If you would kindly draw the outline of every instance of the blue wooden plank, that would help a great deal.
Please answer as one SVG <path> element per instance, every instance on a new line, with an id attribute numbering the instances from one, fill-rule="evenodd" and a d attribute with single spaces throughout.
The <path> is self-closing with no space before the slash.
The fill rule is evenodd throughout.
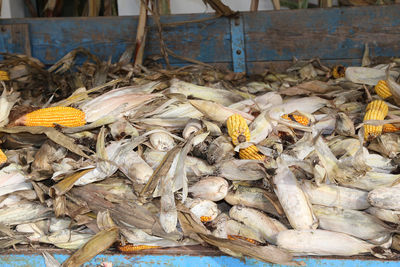
<path id="1" fill-rule="evenodd" d="M 348 59 L 361 58 L 363 53 L 365 43 L 369 43 L 371 56 L 393 57 L 400 55 L 400 5 L 391 5 L 387 6 L 374 6 L 341 8 L 294 10 L 269 11 L 250 14 L 244 14 L 246 41 L 246 53 L 248 62 L 257 61 L 267 61 L 290 60 L 294 57 L 307 59 L 317 57 L 324 59 Z"/>
<path id="2" fill-rule="evenodd" d="M 135 266 L 174 266 L 178 267 L 195 266 L 233 266 L 237 267 L 254 266 L 270 267 L 275 265 L 248 258 L 244 261 L 228 256 L 185 256 L 181 255 L 177 256 L 167 255 L 109 255 L 100 254 L 82 266 L 97 266 L 105 261 L 112 262 L 114 267 Z M 312 258 L 298 258 L 296 260 L 305 262 L 307 267 L 321 267 L 319 266 L 334 267 L 338 266 L 345 267 L 396 267 L 400 265 L 398 261 L 367 260 L 355 259 L 334 259 Z M 11 254 L 9 255 L 0 255 L 0 266 L 9 267 L 17 267 L 28 266 L 32 267 L 41 266 L 45 266 L 44 258 L 38 254 Z M 53 256 L 61 263 L 65 261 L 70 256 L 63 254 L 54 254 Z"/>
<path id="3" fill-rule="evenodd" d="M 1 25 L 0 30 L 0 51 L 4 52 L 17 53 L 25 54 L 29 55 L 31 54 L 28 28 L 28 24 L 14 24 L 12 25 Z"/>

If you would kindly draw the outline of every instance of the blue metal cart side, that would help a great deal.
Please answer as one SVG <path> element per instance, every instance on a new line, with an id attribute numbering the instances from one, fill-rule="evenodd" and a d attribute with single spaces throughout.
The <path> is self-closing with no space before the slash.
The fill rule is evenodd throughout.
<path id="1" fill-rule="evenodd" d="M 293 58 L 308 59 L 316 57 L 327 63 L 360 64 L 365 44 L 369 44 L 371 57 L 389 57 L 400 56 L 400 5 L 391 5 L 321 9 L 265 11 L 254 13 L 247 12 L 240 13 L 238 18 L 216 18 L 214 14 L 196 14 L 163 16 L 161 20 L 163 24 L 163 37 L 167 47 L 179 55 L 240 71 L 245 70 L 249 73 L 258 73 L 264 71 L 266 67 L 278 68 L 289 64 Z M 114 63 L 126 48 L 134 43 L 138 17 L 100 17 L 0 19 L 0 51 L 5 52 L 29 54 L 47 64 L 52 64 L 74 48 L 83 47 L 105 60 L 111 55 Z M 146 46 L 146 56 L 160 54 L 159 40 L 154 23 L 150 17 Z M 170 62 L 174 65 L 182 65 L 188 63 L 170 56 Z M 192 23 L 178 24 L 184 21 L 192 21 Z"/>

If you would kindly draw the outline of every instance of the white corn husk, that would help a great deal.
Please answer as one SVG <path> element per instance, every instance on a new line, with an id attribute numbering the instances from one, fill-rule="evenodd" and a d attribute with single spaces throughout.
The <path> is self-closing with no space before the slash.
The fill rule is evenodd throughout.
<path id="1" fill-rule="evenodd" d="M 173 138 L 168 134 L 164 132 L 157 132 L 150 134 L 150 137 L 149 137 L 151 145 L 158 151 L 168 151 L 172 149 L 175 145 L 175 142 Z"/>
<path id="2" fill-rule="evenodd" d="M 113 123 L 109 124 L 110 132 L 114 139 L 122 138 L 126 136 L 135 137 L 139 136 L 138 130 L 134 127 L 126 120 L 122 118 L 120 118 L 120 119 Z"/>
<path id="3" fill-rule="evenodd" d="M 221 123 L 225 123 L 227 119 L 231 116 L 235 114 L 238 114 L 244 117 L 244 119 L 248 122 L 250 122 L 254 120 L 253 116 L 247 113 L 234 109 L 226 107 L 220 104 L 209 101 L 201 100 L 189 100 L 190 103 L 197 109 L 206 117 L 211 120 L 214 121 Z"/>
<path id="4" fill-rule="evenodd" d="M 216 201 L 222 200 L 227 195 L 228 191 L 229 184 L 224 178 L 215 176 L 210 176 L 202 179 L 201 180 L 189 187 L 189 191 L 195 199 L 196 198 L 207 199 L 207 200 Z"/>
<path id="5" fill-rule="evenodd" d="M 220 212 L 215 202 L 209 200 L 199 199 L 200 198 L 193 199 L 187 198 L 185 202 L 185 206 L 190 209 L 190 210 L 199 220 L 203 216 L 207 217 L 211 217 L 211 221 L 215 219 L 219 214 Z"/>
<path id="6" fill-rule="evenodd" d="M 313 211 L 319 222 L 319 226 L 321 229 L 345 233 L 364 240 L 383 240 L 385 243 L 390 236 L 392 232 L 390 228 L 377 218 L 365 212 L 347 209 L 343 209 L 335 207 L 329 207 L 318 205 L 313 205 Z"/>
<path id="7" fill-rule="evenodd" d="M 384 209 L 375 207 L 371 206 L 373 207 L 370 207 L 365 211 L 383 221 L 392 222 L 390 223 L 400 224 L 400 211 Z"/>
<path id="8" fill-rule="evenodd" d="M 387 187 L 383 187 L 375 189 L 369 192 L 368 196 L 368 200 L 371 205 L 379 208 L 400 211 L 400 185 L 395 185 L 397 186 Z"/>
<path id="9" fill-rule="evenodd" d="M 273 178 L 273 181 L 275 186 L 274 190 L 285 213 L 291 225 L 295 229 L 303 230 L 306 229 L 314 229 L 319 225 L 316 221 L 312 211 L 311 206 L 307 197 L 298 184 L 297 179 L 284 162 L 278 160 L 278 168 L 276 174 Z"/>
<path id="10" fill-rule="evenodd" d="M 16 92 L 12 92 L 12 90 L 8 91 L 6 89 L 3 82 L 3 91 L 1 96 L 0 97 L 0 127 L 2 127 L 8 124 L 9 120 L 8 118 L 11 110 L 15 103 L 18 101 L 20 93 Z"/>
<path id="11" fill-rule="evenodd" d="M 51 216 L 51 209 L 39 204 L 33 202 L 21 201 L 19 202 L 0 209 L 0 223 L 8 225 L 16 225 L 25 223 L 34 222 L 48 218 Z"/>
<path id="12" fill-rule="evenodd" d="M 182 137 L 185 139 L 188 139 L 191 134 L 200 131 L 203 127 L 202 128 L 202 123 L 200 120 L 196 119 L 191 119 L 187 124 L 184 129 L 182 133 Z"/>
<path id="13" fill-rule="evenodd" d="M 269 111 L 265 110 L 249 125 L 250 133 L 251 139 L 250 137 L 250 142 L 252 142 L 256 144 L 260 142 L 266 138 L 272 131 L 273 129 L 277 124 L 277 122 L 275 121 L 270 120 L 268 116 Z"/>
<path id="14" fill-rule="evenodd" d="M 364 175 L 366 176 L 361 177 L 358 179 L 348 182 L 341 182 L 341 184 L 345 186 L 364 190 L 369 191 L 379 188 L 384 187 L 391 186 L 394 182 L 400 178 L 400 174 L 392 174 L 376 172 L 368 172 Z"/>
<path id="15" fill-rule="evenodd" d="M 175 79 L 170 80 L 171 85 L 169 91 L 172 93 L 177 93 L 182 94 L 186 96 L 190 96 L 195 98 L 212 101 L 227 106 L 237 102 L 243 99 L 240 95 L 231 92 L 227 90 L 218 89 L 201 86 L 196 85 Z"/>
<path id="16" fill-rule="evenodd" d="M 121 140 L 121 141 L 112 142 L 107 146 L 103 152 L 96 151 L 99 153 L 105 153 L 106 160 L 100 160 L 94 169 L 85 174 L 76 181 L 73 185 L 79 186 L 103 180 L 108 177 L 114 174 L 118 169 L 118 165 L 113 162 L 119 157 L 124 145 L 125 141 Z"/>
<path id="17" fill-rule="evenodd" d="M 24 173 L 21 166 L 18 165 L 14 163 L 11 164 L 5 167 L 0 170 L 0 196 L 15 192 L 17 191 L 26 190 L 32 189 L 32 185 L 31 183 Z"/>
<path id="18" fill-rule="evenodd" d="M 65 229 L 60 231 L 52 233 L 52 234 L 39 237 L 38 240 L 39 242 L 51 244 L 59 248 L 68 249 L 77 249 L 81 247 L 89 241 L 93 236 L 93 234 L 84 233 L 80 233 L 76 231 L 72 231 L 68 229 Z"/>
<path id="19" fill-rule="evenodd" d="M 350 256 L 369 253 L 376 246 L 374 245 L 346 234 L 324 230 L 315 229 L 317 230 L 289 230 L 280 232 L 277 236 L 277 246 L 296 255 L 310 255 L 325 256 L 329 255 L 342 256 Z"/>
<path id="20" fill-rule="evenodd" d="M 285 226 L 277 220 L 268 216 L 260 211 L 254 209 L 241 206 L 234 206 L 230 209 L 229 214 L 231 218 L 243 223 L 247 226 L 256 231 L 259 232 L 263 239 L 273 244 L 276 244 L 276 235 L 281 231 L 287 230 L 287 227 Z"/>
<path id="21" fill-rule="evenodd" d="M 218 166 L 218 175 L 225 178 L 229 180 L 257 180 L 265 178 L 267 175 L 264 168 L 260 164 L 259 160 L 228 160 L 221 162 Z"/>
<path id="22" fill-rule="evenodd" d="M 366 192 L 361 190 L 344 187 L 330 184 L 331 185 L 323 184 L 318 186 L 307 180 L 303 180 L 300 182 L 300 186 L 305 194 L 308 196 L 310 203 L 314 204 L 327 206 L 334 207 L 339 207 L 348 209 L 361 210 L 367 209 L 370 205 L 367 200 L 368 191 Z"/>
<path id="23" fill-rule="evenodd" d="M 386 75 L 385 70 L 381 69 L 374 68 L 360 67 L 347 67 L 345 73 L 345 75 L 346 79 L 354 83 L 364 84 L 369 85 L 376 85 L 379 81 L 380 80 L 385 80 Z M 398 73 L 394 72 L 391 72 L 391 76 L 398 76 Z"/>
<path id="24" fill-rule="evenodd" d="M 225 201 L 231 205 L 242 205 L 248 207 L 255 208 L 271 214 L 278 215 L 272 203 L 265 196 L 265 190 L 257 187 L 237 186 L 236 189 L 231 189 L 225 197 Z"/>
<path id="25" fill-rule="evenodd" d="M 215 173 L 216 166 L 207 164 L 205 161 L 195 157 L 187 156 L 185 161 L 185 165 L 187 176 L 200 176 L 211 175 Z M 163 158 L 166 154 L 166 152 L 162 152 L 148 149 L 143 154 L 145 162 L 155 170 L 159 165 Z"/>
<path id="26" fill-rule="evenodd" d="M 140 184 L 145 184 L 153 174 L 153 169 L 133 150 L 129 144 L 127 144 L 121 149 L 121 153 L 119 155 L 115 160 L 115 162 L 120 170 L 132 181 L 136 182 Z"/>

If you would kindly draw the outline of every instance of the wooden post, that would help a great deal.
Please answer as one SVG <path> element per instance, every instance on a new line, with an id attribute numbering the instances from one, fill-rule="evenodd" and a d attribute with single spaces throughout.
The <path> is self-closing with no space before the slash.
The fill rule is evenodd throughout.
<path id="1" fill-rule="evenodd" d="M 272 0 L 273 6 L 274 6 L 274 10 L 280 10 L 280 1 L 278 0 Z"/>
<path id="2" fill-rule="evenodd" d="M 251 0 L 251 2 L 250 11 L 254 12 L 258 10 L 259 2 L 259 0 Z"/>
<path id="3" fill-rule="evenodd" d="M 147 9 L 149 1 L 150 0 L 142 0 L 140 6 L 140 12 L 138 25 L 136 39 L 136 45 L 135 50 L 134 63 L 135 65 L 140 64 L 140 66 L 143 62 L 143 57 L 145 44 L 145 40 L 146 32 L 145 34 L 147 15 Z"/>
<path id="4" fill-rule="evenodd" d="M 170 0 L 159 0 L 158 6 L 159 10 L 159 14 L 162 15 L 167 15 L 171 14 L 170 4 Z"/>

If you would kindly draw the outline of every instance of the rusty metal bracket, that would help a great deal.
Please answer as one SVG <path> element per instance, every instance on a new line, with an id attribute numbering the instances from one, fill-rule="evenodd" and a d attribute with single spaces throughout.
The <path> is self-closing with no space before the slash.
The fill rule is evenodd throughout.
<path id="1" fill-rule="evenodd" d="M 235 18 L 231 18 L 230 20 L 231 38 L 232 58 L 233 66 L 233 71 L 236 72 L 246 72 L 246 59 L 245 52 L 244 29 L 244 24 L 243 17 L 240 15 Z"/>
<path id="2" fill-rule="evenodd" d="M 29 34 L 29 24 L 7 24 L 0 26 L 0 51 L 3 52 L 22 54 L 26 55 L 31 56 L 31 50 Z"/>

